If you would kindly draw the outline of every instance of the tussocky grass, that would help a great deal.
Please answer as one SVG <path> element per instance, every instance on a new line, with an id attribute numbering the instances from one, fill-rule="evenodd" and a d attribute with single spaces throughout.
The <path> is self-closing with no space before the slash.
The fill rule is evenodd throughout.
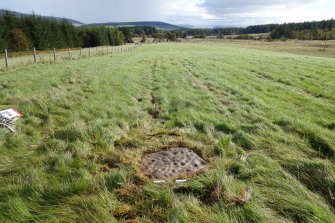
<path id="1" fill-rule="evenodd" d="M 17 134 L 0 134 L 0 222 L 126 222 L 226 222 L 334 222 L 335 168 L 334 164 L 335 148 L 334 118 L 335 114 L 335 62 L 333 58 L 308 56 L 263 50 L 228 44 L 173 43 L 147 45 L 134 52 L 50 64 L 32 65 L 0 73 L 0 108 L 16 107 L 25 117 L 20 121 Z M 192 149 L 210 163 L 210 168 L 198 174 L 186 183 L 177 185 L 171 183 L 156 185 L 140 171 L 140 159 L 143 154 L 175 146 L 184 146 Z"/>

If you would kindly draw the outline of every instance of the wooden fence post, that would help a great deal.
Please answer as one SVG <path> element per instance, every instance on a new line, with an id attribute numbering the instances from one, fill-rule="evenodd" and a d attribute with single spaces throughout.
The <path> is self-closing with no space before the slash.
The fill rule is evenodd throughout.
<path id="1" fill-rule="evenodd" d="M 324 44 L 324 51 L 326 51 L 327 43 L 328 38 L 326 37 Z"/>
<path id="2" fill-rule="evenodd" d="M 36 57 L 36 49 L 34 47 L 33 49 L 34 63 L 36 63 L 37 62 Z"/>
<path id="3" fill-rule="evenodd" d="M 69 60 L 71 60 L 71 52 L 69 47 L 68 50 Z"/>
<path id="4" fill-rule="evenodd" d="M 8 52 L 6 48 L 5 50 L 5 60 L 6 68 L 8 68 Z"/>
<path id="5" fill-rule="evenodd" d="M 54 61 L 56 61 L 56 51 L 54 47 L 53 50 Z"/>

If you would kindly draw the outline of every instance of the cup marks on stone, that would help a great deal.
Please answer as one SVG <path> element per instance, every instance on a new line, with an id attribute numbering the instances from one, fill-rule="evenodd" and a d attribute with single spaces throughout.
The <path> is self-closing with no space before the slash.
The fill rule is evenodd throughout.
<path id="1" fill-rule="evenodd" d="M 198 171 L 207 167 L 208 163 L 192 151 L 186 148 L 170 148 L 170 149 L 154 153 L 148 154 L 142 157 L 142 161 L 141 163 L 143 171 L 148 175 L 155 179 L 165 179 L 177 177 L 184 174 L 198 172 Z"/>

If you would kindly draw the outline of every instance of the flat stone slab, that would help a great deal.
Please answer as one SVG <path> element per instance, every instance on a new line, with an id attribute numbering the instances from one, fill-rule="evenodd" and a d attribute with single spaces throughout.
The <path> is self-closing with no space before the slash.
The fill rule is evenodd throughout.
<path id="1" fill-rule="evenodd" d="M 141 164 L 142 169 L 144 173 L 155 179 L 166 179 L 178 177 L 178 176 L 190 173 L 194 173 L 208 167 L 208 163 L 191 150 L 186 148 L 171 148 L 166 150 L 158 152 L 147 154 L 142 157 Z"/>

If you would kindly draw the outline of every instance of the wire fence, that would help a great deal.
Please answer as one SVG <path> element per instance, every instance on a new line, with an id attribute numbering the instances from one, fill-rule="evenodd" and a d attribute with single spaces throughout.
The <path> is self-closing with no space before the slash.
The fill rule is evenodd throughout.
<path id="1" fill-rule="evenodd" d="M 5 49 L 3 54 L 0 54 L 2 61 L 0 64 L 0 69 L 5 69 L 27 65 L 37 63 L 44 63 L 60 61 L 69 60 L 73 60 L 91 57 L 100 55 L 111 54 L 116 54 L 128 52 L 132 51 L 143 45 L 141 44 L 130 44 L 132 45 L 110 46 L 102 46 L 87 48 L 54 49 L 42 50 L 33 49 L 29 51 L 9 51 Z"/>

